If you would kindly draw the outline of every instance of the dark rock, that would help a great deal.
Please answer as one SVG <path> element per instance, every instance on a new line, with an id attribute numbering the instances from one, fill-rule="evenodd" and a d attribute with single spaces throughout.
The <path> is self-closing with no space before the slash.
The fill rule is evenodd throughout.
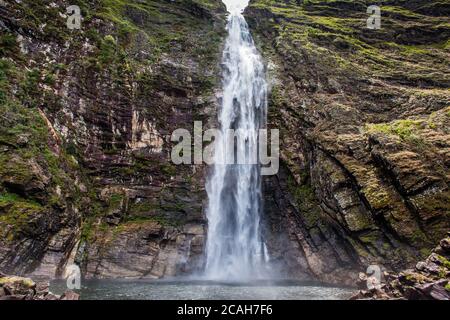
<path id="1" fill-rule="evenodd" d="M 26 296 L 24 295 L 5 295 L 7 296 L 0 297 L 0 300 L 8 301 L 25 300 L 26 298 Z"/>
<path id="2" fill-rule="evenodd" d="M 60 297 L 51 293 L 47 293 L 49 294 L 44 295 L 42 299 L 43 300 L 60 300 Z"/>
<path id="3" fill-rule="evenodd" d="M 79 300 L 79 294 L 76 293 L 72 291 L 67 291 L 61 296 L 60 300 Z"/>
<path id="4" fill-rule="evenodd" d="M 5 276 L 0 278 L 0 300 L 79 300 L 79 295 L 72 291 L 68 290 L 61 296 L 55 295 L 49 292 L 49 283 L 46 281 L 41 281 L 35 282 L 31 279 L 14 276 Z"/>
<path id="5" fill-rule="evenodd" d="M 367 288 L 367 275 L 364 273 L 359 273 L 358 279 L 356 283 L 358 289 L 362 290 L 366 290 Z"/>
<path id="6" fill-rule="evenodd" d="M 450 282 L 447 280 L 442 280 L 433 284 L 429 294 L 430 297 L 436 300 L 450 300 L 450 291 L 444 287 Z"/>
<path id="7" fill-rule="evenodd" d="M 440 241 L 440 247 L 442 248 L 443 252 L 450 254 L 450 238 L 445 238 Z"/>

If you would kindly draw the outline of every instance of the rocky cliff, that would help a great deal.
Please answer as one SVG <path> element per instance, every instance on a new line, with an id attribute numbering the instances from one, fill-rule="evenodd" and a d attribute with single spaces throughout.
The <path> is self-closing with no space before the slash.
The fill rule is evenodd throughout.
<path id="1" fill-rule="evenodd" d="M 389 270 L 397 270 L 413 265 L 428 254 L 449 229 L 449 132 L 450 118 L 449 97 L 449 3 L 440 1 L 378 1 L 381 11 L 381 30 L 367 29 L 367 8 L 373 1 L 304 1 L 253 0 L 245 12 L 268 65 L 272 86 L 268 126 L 280 128 L 282 169 L 279 174 L 265 180 L 267 233 L 285 235 L 270 242 L 272 254 L 286 265 L 289 273 L 306 272 L 326 281 L 352 283 L 357 274 L 371 264 L 377 264 Z"/>
<path id="2" fill-rule="evenodd" d="M 191 129 L 194 119 L 207 121 L 214 112 L 217 101 L 216 90 L 220 77 L 219 65 L 225 21 L 225 7 L 219 0 L 163 0 L 133 1 L 111 0 L 85 1 L 11 1 L 0 1 L 0 103 L 0 270 L 6 273 L 53 277 L 62 275 L 67 264 L 78 263 L 87 278 L 127 277 L 131 278 L 168 276 L 195 269 L 199 262 L 205 235 L 205 220 L 203 212 L 204 186 L 202 166 L 173 166 L 170 160 L 171 134 L 175 128 Z M 68 14 L 65 9 L 74 4 L 81 8 L 81 29 L 67 28 Z"/>

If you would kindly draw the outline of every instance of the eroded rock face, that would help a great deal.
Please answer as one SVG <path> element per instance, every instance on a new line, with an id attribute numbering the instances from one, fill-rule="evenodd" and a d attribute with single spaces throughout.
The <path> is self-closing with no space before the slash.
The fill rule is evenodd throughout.
<path id="1" fill-rule="evenodd" d="M 280 129 L 282 168 L 278 176 L 267 178 L 265 183 L 267 234 L 287 232 L 283 241 L 268 241 L 272 257 L 287 262 L 286 274 L 306 273 L 327 281 L 351 283 L 357 280 L 358 272 L 375 263 L 390 270 L 401 270 L 424 258 L 450 227 L 449 204 L 449 118 L 448 69 L 442 65 L 448 63 L 448 50 L 438 45 L 450 34 L 450 30 L 441 24 L 445 19 L 439 1 L 390 2 L 382 7 L 382 30 L 366 29 L 366 10 L 371 1 L 350 2 L 302 1 L 262 1 L 254 0 L 246 10 L 246 16 L 267 63 L 272 88 L 269 109 L 269 127 Z M 440 34 L 430 38 L 430 30 L 440 28 Z"/>
<path id="2" fill-rule="evenodd" d="M 190 271 L 200 266 L 205 226 L 203 208 L 205 172 L 203 166 L 174 166 L 170 159 L 171 133 L 180 127 L 192 131 L 194 120 L 203 121 L 206 128 L 217 104 L 216 91 L 220 72 L 219 64 L 225 21 L 225 7 L 219 0 L 174 2 L 161 0 L 148 0 L 130 4 L 123 2 L 89 2 L 81 6 L 83 18 L 80 31 L 66 28 L 66 1 L 34 1 L 8 2 L 0 8 L 1 25 L 0 102 L 0 249 L 0 270 L 13 274 L 52 277 L 62 276 L 67 266 L 75 262 L 82 267 L 82 274 L 89 278 L 140 277 L 157 277 Z"/>
<path id="3" fill-rule="evenodd" d="M 107 230 L 97 233 L 86 248 L 82 252 L 87 258 L 80 261 L 86 271 L 85 278 L 151 278 L 172 277 L 184 273 L 198 270 L 200 266 L 204 236 L 204 231 L 202 225 L 186 225 L 181 230 L 173 227 L 164 227 L 155 222 L 140 222 L 119 226 L 120 230 Z"/>

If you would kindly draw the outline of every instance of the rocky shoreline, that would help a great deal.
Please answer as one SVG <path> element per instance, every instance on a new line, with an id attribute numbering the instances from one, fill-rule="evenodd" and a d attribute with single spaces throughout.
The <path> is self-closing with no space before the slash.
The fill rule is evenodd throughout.
<path id="1" fill-rule="evenodd" d="M 352 300 L 450 300 L 450 231 L 446 238 L 442 239 L 426 260 L 418 262 L 414 269 L 408 269 L 398 273 L 384 272 L 382 275 L 382 283 L 378 285 L 374 285 L 372 289 L 367 289 L 367 284 L 370 279 L 365 273 L 359 273 L 359 279 L 356 284 L 360 290 L 349 299 Z M 49 291 L 49 281 L 34 281 L 29 278 L 7 275 L 0 273 L 0 300 L 80 300 L 80 295 L 70 290 L 61 295 L 56 295 Z"/>
<path id="2" fill-rule="evenodd" d="M 421 261 L 417 263 L 414 269 L 408 269 L 397 274 L 384 272 L 384 276 L 385 282 L 379 286 L 369 290 L 362 288 L 366 288 L 367 278 L 365 274 L 360 274 L 360 278 L 358 285 L 361 290 L 350 299 L 355 300 L 366 299 L 389 300 L 395 299 L 410 300 L 450 300 L 450 232 L 447 237 L 441 240 L 439 244 L 425 261 Z"/>
<path id="3" fill-rule="evenodd" d="M 58 295 L 54 294 L 49 291 L 49 281 L 42 281 L 36 282 L 29 278 L 5 275 L 0 273 L 0 300 L 79 300 L 79 294 L 72 291 L 68 290 L 62 295 Z"/>

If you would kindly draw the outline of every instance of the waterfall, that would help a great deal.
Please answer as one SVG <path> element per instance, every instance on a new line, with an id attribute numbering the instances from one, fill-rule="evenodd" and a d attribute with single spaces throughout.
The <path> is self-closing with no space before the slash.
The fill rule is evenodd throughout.
<path id="1" fill-rule="evenodd" d="M 209 200 L 207 212 L 208 224 L 205 275 L 208 279 L 223 280 L 250 280 L 264 277 L 267 263 L 267 249 L 260 235 L 260 218 L 262 200 L 260 166 L 251 161 L 253 155 L 257 154 L 258 144 L 258 130 L 265 127 L 267 104 L 267 84 L 265 79 L 264 64 L 255 46 L 247 24 L 240 10 L 234 6 L 228 18 L 227 30 L 228 34 L 222 59 L 223 73 L 223 98 L 218 118 L 222 135 L 215 142 L 214 156 L 215 164 L 206 185 Z M 228 128 L 239 132 L 238 142 L 234 148 L 235 155 L 244 161 L 230 164 L 225 160 L 231 150 L 226 148 L 233 144 L 234 137 L 227 134 Z"/>

